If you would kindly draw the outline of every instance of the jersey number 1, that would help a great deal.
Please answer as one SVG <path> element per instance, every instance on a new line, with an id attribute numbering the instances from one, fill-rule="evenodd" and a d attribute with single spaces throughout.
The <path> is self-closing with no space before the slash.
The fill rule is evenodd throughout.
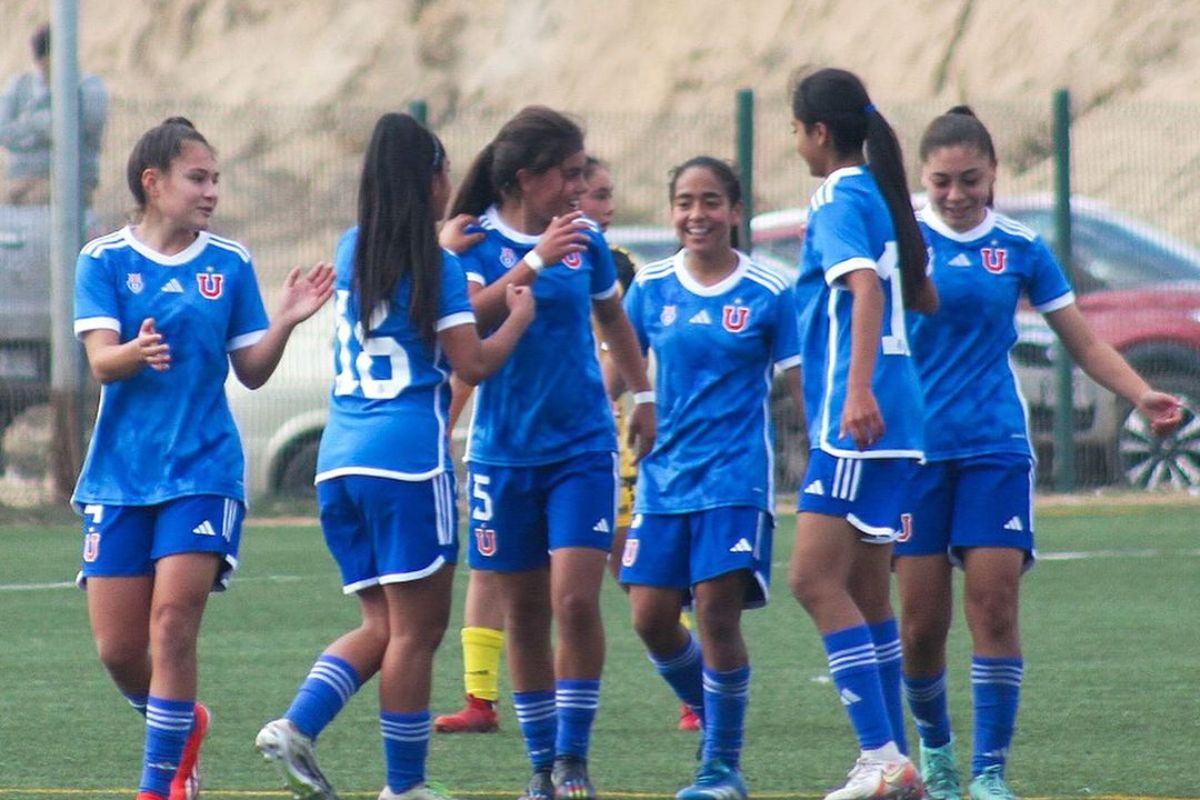
<path id="1" fill-rule="evenodd" d="M 339 290 L 336 294 L 337 345 L 336 370 L 334 393 L 338 395 L 349 395 L 359 391 L 367 399 L 394 399 L 412 382 L 408 354 L 395 338 L 387 336 L 366 336 L 361 322 L 351 323 L 349 317 L 349 291 Z M 391 378 L 377 378 L 371 375 L 371 366 L 376 358 L 385 358 L 389 361 Z M 376 328 L 386 319 L 388 308 L 385 302 L 372 314 L 371 327 Z"/>

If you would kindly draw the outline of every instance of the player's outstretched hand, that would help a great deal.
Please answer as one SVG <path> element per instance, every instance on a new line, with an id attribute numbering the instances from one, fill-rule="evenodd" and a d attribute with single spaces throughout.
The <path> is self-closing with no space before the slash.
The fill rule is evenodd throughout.
<path id="1" fill-rule="evenodd" d="M 652 450 L 656 436 L 657 421 L 655 404 L 651 402 L 635 404 L 631 413 L 627 439 L 627 444 L 634 449 L 635 463 L 639 462 Z"/>
<path id="2" fill-rule="evenodd" d="M 510 284 L 506 285 L 505 298 L 509 317 L 521 323 L 525 328 L 536 317 L 536 306 L 533 291 L 527 286 Z"/>
<path id="3" fill-rule="evenodd" d="M 569 254 L 580 252 L 587 248 L 588 238 L 584 231 L 590 223 L 583 219 L 582 211 L 574 211 L 566 215 L 553 217 L 549 225 L 538 240 L 535 251 L 546 266 L 556 264 Z"/>
<path id="4" fill-rule="evenodd" d="M 140 359 L 153 369 L 162 372 L 167 371 L 170 367 L 171 358 L 169 345 L 165 341 L 163 335 L 156 330 L 154 318 L 146 318 L 142 322 L 135 340 Z"/>
<path id="5" fill-rule="evenodd" d="M 859 450 L 865 450 L 879 441 L 884 436 L 885 424 L 875 398 L 871 390 L 861 392 L 848 392 L 844 404 L 839 433 L 839 437 L 851 436 Z"/>
<path id="6" fill-rule="evenodd" d="M 283 292 L 279 303 L 278 314 L 283 321 L 294 325 L 308 319 L 332 296 L 335 274 L 332 265 L 327 262 L 318 262 L 303 276 L 300 267 L 295 267 L 289 273 L 284 283 Z"/>
<path id="7" fill-rule="evenodd" d="M 1157 437 L 1164 437 L 1174 432 L 1179 426 L 1183 419 L 1183 409 L 1181 401 L 1175 396 L 1154 390 L 1150 390 L 1142 395 L 1138 400 L 1137 405 L 1138 409 L 1150 423 L 1153 434 Z"/>
<path id="8" fill-rule="evenodd" d="M 460 214 L 444 222 L 439 233 L 439 243 L 441 247 L 456 254 L 464 253 L 486 237 L 477 218 L 468 214 Z"/>

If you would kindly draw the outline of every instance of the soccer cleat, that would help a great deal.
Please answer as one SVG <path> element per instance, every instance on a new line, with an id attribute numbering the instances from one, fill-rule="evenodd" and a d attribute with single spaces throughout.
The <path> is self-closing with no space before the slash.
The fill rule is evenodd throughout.
<path id="1" fill-rule="evenodd" d="M 999 765 L 994 765 L 987 768 L 973 779 L 969 785 L 969 797 L 973 800 L 1017 800 L 1015 795 L 1005 782 L 1003 776 L 1003 767 Z"/>
<path id="2" fill-rule="evenodd" d="M 824 800 L 919 800 L 924 793 L 920 776 L 916 768 L 909 759 L 903 757 L 899 760 L 888 762 L 860 757 L 848 774 L 848 780 L 845 786 L 826 795 Z"/>
<path id="3" fill-rule="evenodd" d="M 555 758 L 551 776 L 555 800 L 596 800 L 596 793 L 588 776 L 586 759 L 579 758 L 574 756 L 559 756 Z"/>
<path id="4" fill-rule="evenodd" d="M 925 786 L 926 797 L 930 800 L 961 800 L 961 790 L 956 761 L 954 738 L 951 738 L 947 743 L 939 747 L 931 747 L 921 744 L 920 751 L 921 776 Z"/>
<path id="5" fill-rule="evenodd" d="M 554 800 L 555 792 L 550 769 L 542 769 L 534 772 L 527 788 L 519 800 Z"/>
<path id="6" fill-rule="evenodd" d="M 495 702 L 486 700 L 467 694 L 465 708 L 453 714 L 438 716 L 434 722 L 434 731 L 441 733 L 491 733 L 499 730 L 498 714 Z"/>
<path id="7" fill-rule="evenodd" d="M 712 760 L 701 765 L 694 784 L 679 791 L 676 795 L 676 800 L 747 800 L 748 792 L 744 781 L 738 769 L 719 760 Z"/>
<path id="8" fill-rule="evenodd" d="M 400 793 L 395 793 L 386 785 L 380 794 L 378 800 L 453 800 L 443 787 L 429 783 L 420 783 Z"/>
<path id="9" fill-rule="evenodd" d="M 278 762 L 287 787 L 295 800 L 337 800 L 337 795 L 317 765 L 312 740 L 300 732 L 289 719 L 277 719 L 264 726 L 256 737 L 255 746 L 267 761 Z"/>
<path id="10" fill-rule="evenodd" d="M 200 769 L 200 750 L 211 723 L 211 714 L 204 704 L 197 701 L 195 705 L 193 726 L 186 742 L 177 770 L 170 787 L 169 800 L 195 800 L 199 797 L 201 780 Z"/>
<path id="11" fill-rule="evenodd" d="M 680 714 L 677 728 L 681 731 L 690 732 L 699 732 L 701 729 L 701 721 L 698 715 L 686 704 L 681 704 Z"/>

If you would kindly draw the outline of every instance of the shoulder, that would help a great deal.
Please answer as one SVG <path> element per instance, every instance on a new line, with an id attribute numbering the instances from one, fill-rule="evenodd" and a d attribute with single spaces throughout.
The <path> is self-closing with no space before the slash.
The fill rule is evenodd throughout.
<path id="1" fill-rule="evenodd" d="M 866 202 L 878 193 L 873 177 L 862 166 L 839 169 L 830 174 L 814 194 L 810 203 L 810 214 L 835 204 L 858 204 Z"/>
<path id="2" fill-rule="evenodd" d="M 668 278 L 674 277 L 675 271 L 674 258 L 668 258 L 648 264 L 636 273 L 633 283 L 643 288 L 650 284 Z"/>
<path id="3" fill-rule="evenodd" d="M 223 254 L 227 253 L 232 255 L 234 259 L 244 264 L 249 264 L 252 260 L 250 253 L 243 245 L 233 240 L 210 233 L 208 239 L 208 246 Z"/>
<path id="4" fill-rule="evenodd" d="M 1041 241 L 1039 234 L 1031 228 L 1001 213 L 996 212 L 994 216 L 995 222 L 995 230 L 1011 240 L 1029 244 Z"/>
<path id="5" fill-rule="evenodd" d="M 788 289 L 789 283 L 783 276 L 750 260 L 746 267 L 745 278 L 752 283 L 763 288 L 772 295 L 780 295 Z"/>
<path id="6" fill-rule="evenodd" d="M 93 260 L 100 260 L 130 249 L 130 244 L 126 236 L 126 229 L 121 229 L 89 241 L 82 249 L 80 255 Z"/>

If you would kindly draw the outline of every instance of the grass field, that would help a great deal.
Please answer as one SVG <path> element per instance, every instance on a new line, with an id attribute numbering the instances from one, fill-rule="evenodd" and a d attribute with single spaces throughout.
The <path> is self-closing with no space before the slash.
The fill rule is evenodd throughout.
<path id="1" fill-rule="evenodd" d="M 1200 700 L 1200 505 L 1095 504 L 1042 509 L 1038 531 L 1042 561 L 1025 579 L 1022 623 L 1027 663 L 1026 681 L 1009 779 L 1023 798 L 1200 798 L 1200 784 L 1194 771 Z M 93 653 L 82 593 L 66 585 L 76 571 L 78 546 L 74 525 L 46 522 L 0 525 L 0 799 L 132 798 L 139 773 L 142 724 L 111 685 Z M 211 601 L 201 642 L 201 693 L 216 717 L 205 751 L 205 798 L 283 797 L 275 776 L 251 748 L 261 723 L 282 713 L 314 656 L 338 633 L 356 623 L 356 602 L 341 595 L 337 576 L 314 525 L 250 523 L 243 540 L 242 565 L 230 592 Z M 827 678 L 824 656 L 812 625 L 787 592 L 784 576 L 795 519 L 784 515 L 777 536 L 774 603 L 746 618 L 754 671 L 744 766 L 753 796 L 760 798 L 818 798 L 841 779 L 856 753 L 852 733 Z M 678 705 L 649 665 L 628 623 L 624 597 L 611 583 L 604 592 L 610 654 L 592 750 L 593 776 L 606 798 L 668 798 L 692 776 L 695 736 L 674 731 Z M 528 774 L 512 709 L 505 703 L 500 735 L 434 738 L 429 773 L 464 798 L 513 798 Z M 321 764 L 345 798 L 375 798 L 382 783 L 382 758 L 373 683 L 356 698 L 320 740 Z M 970 738 L 968 652 L 961 614 L 957 614 L 951 646 L 951 706 L 966 762 Z M 434 711 L 458 708 L 461 686 L 457 615 L 439 658 Z"/>

